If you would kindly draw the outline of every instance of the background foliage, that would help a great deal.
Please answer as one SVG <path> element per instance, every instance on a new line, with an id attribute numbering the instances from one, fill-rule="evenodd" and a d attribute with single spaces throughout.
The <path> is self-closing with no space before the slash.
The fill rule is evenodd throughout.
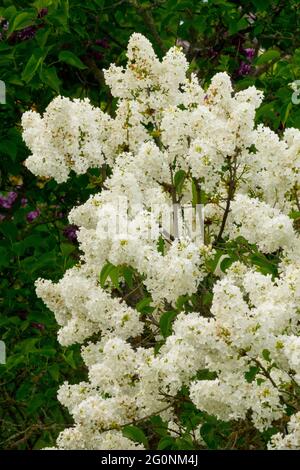
<path id="1" fill-rule="evenodd" d="M 149 38 L 160 56 L 175 43 L 182 46 L 191 64 L 191 70 L 197 73 L 203 86 L 207 84 L 211 76 L 218 71 L 228 71 L 237 90 L 253 84 L 265 92 L 265 100 L 257 115 L 258 120 L 281 132 L 286 126 L 300 127 L 300 106 L 292 103 L 290 83 L 300 78 L 300 5 L 298 1 L 262 0 L 241 1 L 211 0 L 199 2 L 188 0 L 165 0 L 149 1 L 127 0 L 48 0 L 24 1 L 3 0 L 0 9 L 0 79 L 6 83 L 6 104 L 0 104 L 1 121 L 0 136 L 1 193 L 0 198 L 0 251 L 1 293 L 0 339 L 5 341 L 7 348 L 7 364 L 0 366 L 0 449 L 36 449 L 54 444 L 57 433 L 71 421 L 67 413 L 56 401 L 56 390 L 65 379 L 76 383 L 86 375 L 77 347 L 63 348 L 56 342 L 56 323 L 52 314 L 35 295 L 34 282 L 39 276 L 58 280 L 65 270 L 77 262 L 79 254 L 76 242 L 76 227 L 68 226 L 67 215 L 71 207 L 84 201 L 101 187 L 101 175 L 93 169 L 85 176 L 72 176 L 67 185 L 34 177 L 22 164 L 28 154 L 21 136 L 20 119 L 23 112 L 31 108 L 42 112 L 54 96 L 89 97 L 94 104 L 113 113 L 114 103 L 104 82 L 102 70 L 112 62 L 122 64 L 128 39 L 132 32 L 141 32 Z M 201 429 L 202 436 L 209 448 L 222 448 L 233 432 L 227 424 L 201 414 L 188 403 L 182 406 L 182 422 L 205 422 Z M 162 449 L 193 449 L 191 440 L 171 438 L 157 417 L 148 424 L 161 437 L 148 445 Z M 245 439 L 235 444 L 240 448 L 258 445 L 262 448 L 266 436 L 254 436 L 251 444 Z M 125 435 L 145 443 L 143 430 L 130 425 Z M 163 336 L 167 334 L 171 319 L 166 315 L 161 325 Z M 266 260 L 258 260 L 266 271 L 273 265 Z"/>

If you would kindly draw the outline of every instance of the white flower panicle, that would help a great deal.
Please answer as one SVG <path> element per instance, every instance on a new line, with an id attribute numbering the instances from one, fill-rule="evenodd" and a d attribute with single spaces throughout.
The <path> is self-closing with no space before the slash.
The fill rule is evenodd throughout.
<path id="1" fill-rule="evenodd" d="M 286 249 L 290 248 L 297 236 L 294 230 L 292 220 L 278 209 L 271 206 L 255 198 L 250 198 L 246 195 L 242 194 L 237 194 L 231 205 L 231 210 L 226 231 L 228 232 L 229 238 L 233 239 L 241 235 L 251 243 L 255 243 L 263 253 L 271 253 L 276 251 L 281 248 Z"/>
<path id="2" fill-rule="evenodd" d="M 110 117 L 97 108 L 91 106 L 88 99 L 81 100 L 77 99 L 73 100 L 59 96 L 50 103 L 42 118 L 36 112 L 30 111 L 24 114 L 22 120 L 23 130 L 23 137 L 32 154 L 26 161 L 26 165 L 33 173 L 47 177 L 54 177 L 59 183 L 67 180 L 70 170 L 74 170 L 78 174 L 84 173 L 91 167 L 101 166 L 104 162 L 104 150 L 107 155 L 108 142 L 111 130 Z"/>
<path id="3" fill-rule="evenodd" d="M 279 431 L 269 440 L 269 449 L 300 448 L 300 413 L 292 414 L 285 432 L 285 424 L 292 410 L 299 410 L 294 390 L 300 386 L 300 329 L 299 314 L 300 286 L 300 240 L 292 216 L 299 208 L 300 131 L 288 128 L 280 138 L 264 125 L 255 126 L 255 111 L 262 101 L 262 93 L 254 87 L 235 93 L 227 73 L 216 73 L 206 91 L 201 87 L 195 75 L 187 76 L 188 64 L 182 50 L 173 46 L 160 62 L 148 40 L 140 34 L 133 34 L 129 41 L 126 67 L 111 66 L 104 73 L 112 94 L 119 100 L 114 118 L 92 106 L 88 100 L 72 100 L 57 96 L 42 115 L 29 111 L 23 115 L 24 139 L 32 153 L 25 164 L 36 175 L 55 178 L 59 182 L 66 181 L 71 170 L 82 174 L 90 167 L 110 166 L 111 171 L 100 193 L 92 196 L 82 205 L 71 210 L 69 221 L 79 226 L 78 238 L 81 255 L 79 264 L 68 270 L 58 283 L 40 279 L 36 282 L 37 294 L 53 312 L 60 327 L 58 337 L 61 345 L 82 344 L 82 356 L 88 370 L 87 381 L 74 385 L 66 383 L 60 387 L 58 398 L 71 414 L 76 424 L 59 435 L 56 446 L 61 449 L 140 449 L 144 448 L 121 434 L 124 426 L 148 420 L 150 416 L 157 415 L 167 422 L 170 435 L 187 431 L 178 421 L 178 398 L 184 386 L 195 408 L 220 420 L 236 423 L 245 421 L 261 433 L 279 421 Z M 192 234 L 181 212 L 176 225 L 173 218 L 167 230 L 161 212 L 156 206 L 168 208 L 175 204 L 195 205 L 200 202 L 205 204 L 204 238 L 200 240 Z M 222 266 L 233 254 L 225 248 L 241 240 L 249 247 L 254 246 L 266 263 L 278 260 L 272 276 L 253 266 L 253 252 L 237 251 L 236 260 L 225 273 Z M 120 199 L 126 197 L 126 230 L 116 237 L 113 228 L 120 223 Z M 198 446 L 206 445 L 199 433 L 201 424 L 195 423 Z"/>
<path id="4" fill-rule="evenodd" d="M 280 433 L 273 435 L 269 444 L 267 445 L 270 450 L 300 450 L 300 411 L 292 416 L 288 425 L 288 432 L 285 436 Z"/>

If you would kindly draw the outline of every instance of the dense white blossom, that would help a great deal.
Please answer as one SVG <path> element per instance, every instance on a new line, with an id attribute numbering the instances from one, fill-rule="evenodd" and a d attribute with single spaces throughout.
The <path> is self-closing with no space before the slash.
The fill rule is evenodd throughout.
<path id="1" fill-rule="evenodd" d="M 265 253 L 271 253 L 281 248 L 286 249 L 292 246 L 292 244 L 297 236 L 293 228 L 293 224 L 292 219 L 275 208 L 255 198 L 251 198 L 242 194 L 238 194 L 235 198 L 231 205 L 231 211 L 226 230 L 231 238 L 242 236 L 247 239 L 250 243 L 254 243 L 258 246 L 259 250 Z"/>
<path id="2" fill-rule="evenodd" d="M 288 425 L 288 432 L 285 436 L 280 433 L 273 435 L 269 444 L 268 447 L 271 450 L 300 450 L 300 412 L 299 412 L 292 416 Z"/>
<path id="3" fill-rule="evenodd" d="M 255 111 L 262 101 L 262 93 L 254 87 L 235 93 L 227 73 L 216 73 L 206 91 L 200 86 L 195 75 L 187 76 L 188 64 L 182 50 L 173 46 L 160 62 L 148 40 L 140 34 L 133 34 L 129 41 L 126 68 L 112 65 L 103 73 L 113 95 L 119 101 L 113 118 L 84 101 L 56 97 L 42 116 L 30 111 L 23 116 L 24 138 L 32 153 L 25 164 L 33 173 L 65 181 L 72 169 L 79 174 L 91 167 L 110 166 L 111 172 L 101 192 L 70 212 L 69 221 L 79 226 L 78 238 L 81 255 L 79 264 L 66 272 L 60 282 L 37 279 L 37 294 L 53 312 L 60 327 L 57 337 L 63 346 L 82 343 L 82 356 L 88 370 L 87 381 L 72 385 L 64 382 L 57 396 L 73 417 L 75 425 L 59 434 L 56 447 L 64 449 L 139 449 L 144 448 L 122 435 L 124 425 L 146 421 L 151 415 L 158 415 L 166 422 L 171 436 L 187 432 L 178 421 L 176 399 L 183 387 L 187 389 L 191 401 L 198 409 L 221 420 L 235 422 L 246 420 L 259 431 L 264 431 L 280 420 L 288 420 L 287 408 L 295 409 L 293 389 L 300 386 L 300 332 L 299 311 L 300 289 L 300 241 L 290 213 L 299 207 L 299 171 L 300 131 L 287 128 L 281 138 L 264 125 L 255 126 Z M 178 213 L 178 227 L 173 218 L 167 228 L 160 209 L 184 202 L 193 207 L 199 200 L 205 204 L 205 231 L 203 240 L 192 234 L 182 213 Z M 221 265 L 233 255 L 225 247 L 239 238 L 254 247 L 265 262 L 271 262 L 267 256 L 278 256 L 280 273 L 262 274 L 257 266 L 252 266 L 253 252 L 238 253 L 225 273 Z M 269 442 L 269 448 L 300 448 L 300 420 L 297 412 L 289 418 L 288 433 L 277 433 Z M 126 230 L 117 236 L 113 230 L 120 220 L 122 197 L 126 198 Z M 208 308 L 199 301 L 200 293 L 213 294 Z M 171 315 L 167 333 L 161 329 L 166 315 Z M 198 446 L 205 445 L 199 433 L 201 425 L 196 425 Z M 201 371 L 209 371 L 211 377 L 201 378 Z M 146 296 L 148 311 L 141 309 Z"/>

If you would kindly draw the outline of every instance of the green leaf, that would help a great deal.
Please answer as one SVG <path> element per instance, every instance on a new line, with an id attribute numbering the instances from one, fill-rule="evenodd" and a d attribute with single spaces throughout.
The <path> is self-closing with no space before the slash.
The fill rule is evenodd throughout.
<path id="1" fill-rule="evenodd" d="M 12 22 L 14 17 L 17 13 L 16 7 L 12 5 L 10 7 L 6 8 L 3 12 L 3 17 L 9 21 L 10 22 Z"/>
<path id="2" fill-rule="evenodd" d="M 136 426 L 130 425 L 128 425 L 123 428 L 122 432 L 124 436 L 136 442 L 138 442 L 144 445 L 144 447 L 148 448 L 148 442 L 146 437 L 144 433 L 141 429 Z"/>
<path id="3" fill-rule="evenodd" d="M 17 390 L 16 396 L 17 400 L 24 400 L 30 396 L 32 385 L 30 382 L 26 381 L 21 384 L 21 385 Z"/>
<path id="4" fill-rule="evenodd" d="M 291 110 L 293 106 L 292 102 L 289 102 L 287 106 L 285 107 L 284 118 L 283 116 L 282 123 L 284 127 L 286 123 L 289 116 Z"/>
<path id="5" fill-rule="evenodd" d="M 74 351 L 72 350 L 70 350 L 63 356 L 68 365 L 70 365 L 74 370 L 77 367 L 74 358 Z"/>
<path id="6" fill-rule="evenodd" d="M 214 372 L 209 371 L 209 369 L 202 369 L 197 372 L 196 376 L 198 380 L 213 380 L 217 378 L 217 374 Z"/>
<path id="7" fill-rule="evenodd" d="M 248 371 L 244 374 L 246 380 L 250 383 L 254 380 L 256 376 L 259 371 L 259 367 L 255 366 L 251 366 Z"/>
<path id="8" fill-rule="evenodd" d="M 31 235 L 30 235 L 23 240 L 19 242 L 13 243 L 12 248 L 13 252 L 20 256 L 21 255 L 23 255 L 27 248 L 37 247 L 44 243 L 44 238 L 40 235 L 35 234 Z"/>
<path id="9" fill-rule="evenodd" d="M 58 364 L 54 364 L 50 366 L 49 365 L 48 371 L 51 376 L 52 377 L 54 381 L 58 382 L 59 380 L 60 373 Z"/>
<path id="10" fill-rule="evenodd" d="M 160 450 L 172 449 L 175 443 L 175 439 L 169 436 L 165 436 L 167 437 L 164 437 L 159 441 L 157 449 Z"/>
<path id="11" fill-rule="evenodd" d="M 11 85 L 23 86 L 23 83 L 21 79 L 18 75 L 14 74 L 13 74 L 8 78 L 7 83 L 13 84 Z"/>
<path id="12" fill-rule="evenodd" d="M 158 252 L 162 254 L 163 255 L 164 255 L 164 251 L 165 245 L 164 238 L 161 236 L 160 236 L 157 243 L 157 248 Z"/>
<path id="13" fill-rule="evenodd" d="M 51 5 L 53 2 L 53 0 L 36 0 L 33 2 L 33 6 L 37 9 L 39 10 L 43 8 L 51 6 Z"/>
<path id="14" fill-rule="evenodd" d="M 116 289 L 119 289 L 119 280 L 120 272 L 119 267 L 115 266 L 113 266 L 113 270 L 112 268 L 109 273 L 109 277 L 110 277 L 113 284 Z"/>
<path id="15" fill-rule="evenodd" d="M 35 39 L 39 46 L 41 48 L 45 47 L 46 44 L 50 33 L 51 31 L 49 27 L 43 27 L 43 28 L 37 31 L 35 35 Z"/>
<path id="16" fill-rule="evenodd" d="M 186 174 L 184 170 L 181 170 L 177 171 L 174 177 L 174 182 L 176 190 L 176 192 L 180 195 L 182 191 L 184 183 L 186 176 Z"/>
<path id="17" fill-rule="evenodd" d="M 266 349 L 265 348 L 262 352 L 262 355 L 264 359 L 268 362 L 272 361 L 271 360 L 270 355 L 270 351 Z"/>
<path id="18" fill-rule="evenodd" d="M 43 406 L 45 402 L 45 398 L 43 394 L 37 394 L 39 395 L 35 395 L 29 402 L 27 410 L 28 414 L 32 414 L 42 406 Z"/>
<path id="19" fill-rule="evenodd" d="M 279 51 L 270 49 L 266 51 L 263 54 L 258 57 L 256 61 L 256 65 L 259 65 L 267 63 L 271 61 L 274 61 L 280 58 L 280 54 Z"/>
<path id="20" fill-rule="evenodd" d="M 53 357 L 57 354 L 57 350 L 55 348 L 51 348 L 51 347 L 46 346 L 42 348 L 37 352 L 41 355 L 48 357 Z"/>
<path id="21" fill-rule="evenodd" d="M 42 63 L 43 59 L 43 54 L 42 50 L 35 50 L 29 59 L 23 71 L 21 77 L 24 82 L 29 83 Z"/>
<path id="22" fill-rule="evenodd" d="M 229 32 L 228 30 L 230 36 L 231 35 L 238 33 L 237 32 L 247 28 L 249 25 L 248 21 L 244 18 L 242 18 L 239 20 L 237 22 L 235 18 L 231 23 L 230 21 Z"/>
<path id="23" fill-rule="evenodd" d="M 177 314 L 177 311 L 175 311 L 171 310 L 173 311 L 168 311 L 163 313 L 160 319 L 159 326 L 160 324 L 160 330 L 163 337 L 166 337 L 170 335 L 172 331 L 172 322 L 175 318 Z"/>
<path id="24" fill-rule="evenodd" d="M 60 247 L 62 252 L 63 256 L 67 257 L 73 252 L 77 249 L 76 248 L 73 244 L 67 243 L 61 243 Z"/>
<path id="25" fill-rule="evenodd" d="M 166 423 L 164 422 L 160 416 L 152 416 L 149 420 L 153 429 L 156 434 L 162 437 L 168 436 L 169 438 L 168 431 L 168 427 Z"/>
<path id="26" fill-rule="evenodd" d="M 256 7 L 258 11 L 267 11 L 271 3 L 271 0 L 252 0 L 251 3 Z"/>
<path id="27" fill-rule="evenodd" d="M 26 12 L 22 12 L 18 14 L 17 14 L 14 19 L 10 24 L 8 31 L 9 34 L 14 33 L 12 32 L 17 31 L 23 29 L 28 26 L 32 24 L 33 20 L 35 19 L 35 15 L 32 13 Z"/>
<path id="28" fill-rule="evenodd" d="M 191 437 L 188 436 L 184 438 L 177 438 L 176 441 L 175 440 L 178 450 L 191 450 L 195 449 Z"/>
<path id="29" fill-rule="evenodd" d="M 151 304 L 152 300 L 152 298 L 150 297 L 146 297 L 138 302 L 136 306 L 136 310 L 141 313 L 145 313 L 145 308 L 150 306 L 149 305 Z"/>
<path id="30" fill-rule="evenodd" d="M 130 267 L 125 266 L 124 268 L 123 266 L 121 273 L 124 278 L 126 283 L 131 290 L 133 287 L 133 278 L 134 272 L 132 268 Z"/>
<path id="31" fill-rule="evenodd" d="M 43 82 L 58 93 L 59 93 L 60 89 L 61 81 L 59 78 L 55 67 L 45 68 L 43 67 L 40 74 L 40 77 Z"/>
<path id="32" fill-rule="evenodd" d="M 207 265 L 211 272 L 214 272 L 217 267 L 218 264 L 221 257 L 224 253 L 220 250 L 216 250 L 214 257 L 209 259 L 207 262 Z"/>
<path id="33" fill-rule="evenodd" d="M 216 449 L 218 448 L 218 444 L 216 438 L 215 431 L 215 427 L 213 424 L 209 423 L 205 423 L 201 426 L 200 431 L 200 433 L 202 437 L 210 449 Z"/>
<path id="34" fill-rule="evenodd" d="M 38 351 L 37 350 L 36 345 L 36 343 L 38 343 L 40 339 L 38 338 L 27 338 L 18 343 L 18 350 L 22 350 L 22 354 L 27 354 Z"/>
<path id="35" fill-rule="evenodd" d="M 235 259 L 228 257 L 226 257 L 221 261 L 220 266 L 221 271 L 225 273 L 230 266 L 232 265 L 235 260 Z"/>
<path id="36" fill-rule="evenodd" d="M 0 267 L 5 267 L 9 266 L 10 262 L 9 252 L 4 247 L 0 247 Z"/>
<path id="37" fill-rule="evenodd" d="M 116 289 L 119 289 L 119 278 L 121 274 L 122 269 L 121 268 L 110 263 L 108 263 L 102 268 L 99 279 L 101 287 L 104 288 L 105 286 L 105 282 L 109 276 L 113 284 Z"/>
<path id="38" fill-rule="evenodd" d="M 85 69 L 87 68 L 83 63 L 76 55 L 69 51 L 61 51 L 59 54 L 59 60 L 62 62 L 68 63 L 67 64 L 80 69 Z"/>
<path id="39" fill-rule="evenodd" d="M 54 25 L 58 28 L 62 28 L 64 32 L 65 31 L 68 32 L 69 30 L 68 26 L 69 16 L 69 0 L 59 0 L 59 2 L 56 1 L 57 5 L 53 8 L 49 12 L 47 16 L 47 22 Z M 81 16 L 83 10 L 81 8 Z"/>
<path id="40" fill-rule="evenodd" d="M 222 54 L 219 59 L 219 64 L 217 68 L 217 70 L 224 71 L 228 71 L 229 67 L 230 57 L 229 55 Z"/>
<path id="41" fill-rule="evenodd" d="M 107 263 L 102 269 L 100 273 L 99 279 L 101 287 L 103 288 L 105 287 L 105 283 L 110 273 L 115 267 L 115 266 L 110 263 Z"/>
<path id="42" fill-rule="evenodd" d="M 10 50 L 12 50 L 12 47 L 7 44 L 3 43 L 5 42 L 0 42 L 0 52 L 12 51 Z"/>
<path id="43" fill-rule="evenodd" d="M 271 274 L 272 276 L 276 276 L 278 272 L 277 267 L 274 263 L 274 262 L 269 261 L 264 255 L 260 254 L 254 254 L 250 256 L 251 262 L 255 265 L 259 267 L 259 271 L 263 274 Z"/>
<path id="44" fill-rule="evenodd" d="M 296 220 L 300 218 L 300 211 L 292 211 L 289 213 L 289 217 L 293 219 L 294 220 Z"/>
<path id="45" fill-rule="evenodd" d="M 13 161 L 15 161 L 17 154 L 17 144 L 15 141 L 8 139 L 2 139 L 0 142 L 0 154 L 4 154 L 9 156 Z"/>
<path id="46" fill-rule="evenodd" d="M 57 262 L 57 255 L 55 250 L 51 250 L 51 251 L 45 253 L 37 258 L 34 256 L 26 258 L 21 262 L 22 267 L 26 270 L 31 273 L 33 273 L 40 270 L 44 268 L 48 268 L 56 264 Z"/>
<path id="47" fill-rule="evenodd" d="M 10 240 L 14 240 L 17 237 L 18 233 L 17 227 L 11 222 L 2 222 L 0 225 L 0 232 L 3 233 L 4 236 Z"/>

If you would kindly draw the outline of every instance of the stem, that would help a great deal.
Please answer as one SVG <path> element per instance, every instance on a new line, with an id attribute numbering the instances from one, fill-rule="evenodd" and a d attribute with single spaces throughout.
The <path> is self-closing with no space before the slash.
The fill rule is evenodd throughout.
<path id="1" fill-rule="evenodd" d="M 121 427 L 129 426 L 130 425 L 134 425 L 141 422 L 149 419 L 153 416 L 155 416 L 170 408 L 172 406 L 173 406 L 172 404 L 168 404 L 167 406 L 158 411 L 154 413 L 152 413 L 141 418 L 122 424 Z M 104 429 L 100 432 L 104 432 L 113 430 L 116 428 L 106 428 L 108 429 Z"/>
<path id="2" fill-rule="evenodd" d="M 164 54 L 166 53 L 166 49 L 161 38 L 156 26 L 155 23 L 152 13 L 149 7 L 144 6 L 140 5 L 139 4 L 138 0 L 130 0 L 130 2 L 140 15 L 144 21 L 144 22 L 149 29 L 153 37 L 153 38 L 160 49 L 163 53 Z"/>
<path id="3" fill-rule="evenodd" d="M 278 391 L 280 392 L 280 390 L 275 382 L 266 368 L 261 364 L 259 360 L 252 358 L 252 359 L 262 371 L 265 376 Z M 280 401 L 287 406 L 292 407 L 294 410 L 299 411 L 295 406 L 289 403 L 287 403 L 281 395 L 280 397 Z"/>
<path id="4" fill-rule="evenodd" d="M 294 188 L 295 196 L 296 204 L 299 211 L 300 211 L 300 203 L 298 195 L 298 188 L 297 183 Z"/>
<path id="5" fill-rule="evenodd" d="M 235 193 L 236 187 L 236 183 L 235 178 L 236 180 L 237 164 L 237 156 L 238 152 L 237 149 L 233 158 L 233 165 L 231 162 L 231 157 L 229 157 L 229 184 L 226 202 L 226 205 L 221 225 L 220 230 L 214 244 L 216 244 L 221 240 L 225 227 L 230 210 L 230 205 Z"/>
<path id="6" fill-rule="evenodd" d="M 176 188 L 174 184 L 174 177 L 173 172 L 172 165 L 169 165 L 171 177 L 172 184 L 171 185 L 171 189 L 170 187 L 172 199 L 173 204 L 177 204 L 178 202 L 176 192 Z"/>
<path id="7" fill-rule="evenodd" d="M 102 71 L 97 67 L 96 63 L 93 59 L 89 57 L 85 57 L 84 60 L 84 62 L 93 74 L 98 83 L 103 86 L 105 84 L 104 75 Z"/>

